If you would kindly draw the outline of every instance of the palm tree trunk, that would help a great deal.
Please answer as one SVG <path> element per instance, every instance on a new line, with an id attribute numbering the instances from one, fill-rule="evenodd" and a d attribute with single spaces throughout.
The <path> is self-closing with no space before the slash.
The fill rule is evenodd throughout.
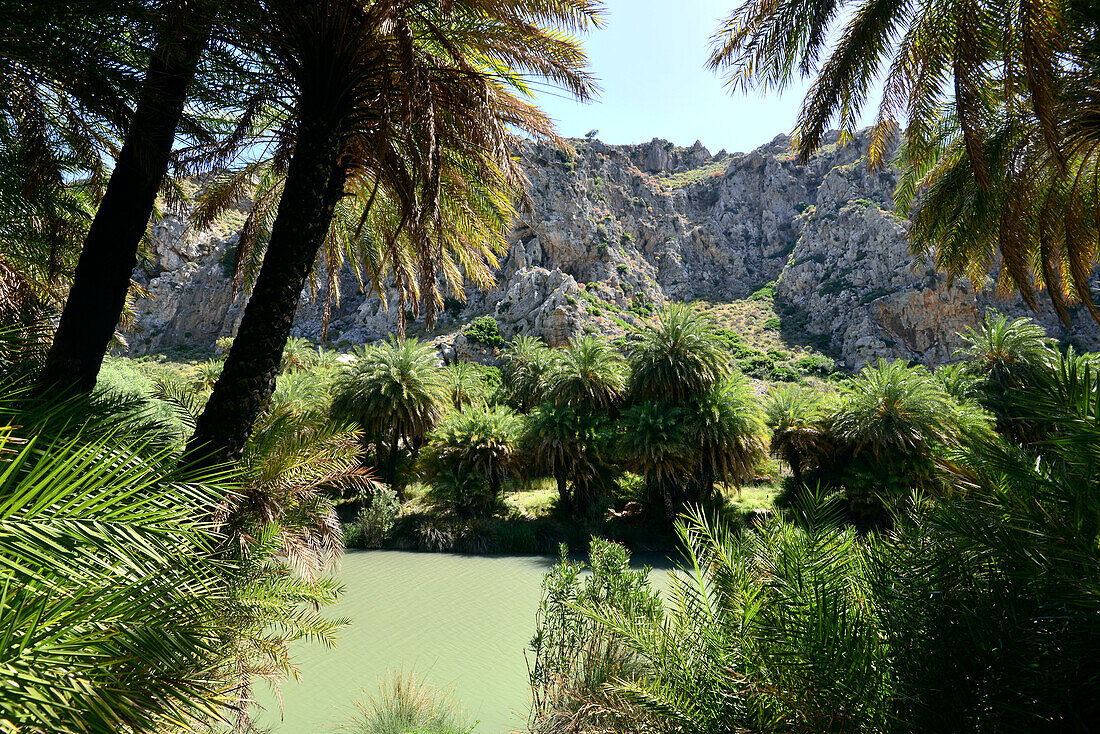
<path id="1" fill-rule="evenodd" d="M 567 476 L 563 467 L 555 463 L 553 474 L 556 481 L 559 495 L 559 507 L 563 513 L 570 516 L 572 511 L 570 494 L 568 488 Z"/>
<path id="2" fill-rule="evenodd" d="M 503 473 L 497 469 L 493 468 L 487 472 L 487 476 L 490 493 L 495 502 L 501 496 L 503 481 Z"/>
<path id="3" fill-rule="evenodd" d="M 803 482 L 802 477 L 801 458 L 796 450 L 791 449 L 787 453 L 787 461 L 792 473 L 793 483 L 797 491 L 801 491 Z"/>
<path id="4" fill-rule="evenodd" d="M 275 380 L 302 291 L 331 224 L 333 212 L 342 195 L 346 175 L 339 162 L 340 141 L 339 124 L 299 111 L 302 116 L 295 150 L 288 167 L 282 198 L 261 268 L 221 374 L 188 445 L 187 461 L 208 465 L 239 459 L 261 411 L 265 408 L 275 387 Z"/>
<path id="5" fill-rule="evenodd" d="M 396 471 L 399 453 L 399 443 L 400 437 L 397 429 L 394 430 L 393 436 L 386 474 L 386 482 L 393 488 L 396 475 Z"/>
<path id="6" fill-rule="evenodd" d="M 57 388 L 78 392 L 91 392 L 124 307 L 140 243 L 144 234 L 169 163 L 176 132 L 198 64 L 211 34 L 211 23 L 200 10 L 201 0 L 177 0 L 165 19 L 165 35 L 154 49 L 135 113 L 102 200 L 85 239 L 72 285 L 39 381 L 42 388 Z"/>

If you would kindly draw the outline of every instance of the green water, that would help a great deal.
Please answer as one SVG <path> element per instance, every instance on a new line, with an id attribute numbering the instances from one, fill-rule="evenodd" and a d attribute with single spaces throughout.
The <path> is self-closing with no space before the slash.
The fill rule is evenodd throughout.
<path id="1" fill-rule="evenodd" d="M 257 722 L 279 734 L 301 734 L 330 731 L 347 719 L 354 699 L 377 692 L 379 679 L 394 671 L 409 673 L 437 688 L 450 692 L 470 719 L 482 722 L 476 732 L 491 734 L 519 729 L 525 721 L 529 698 L 524 650 L 533 632 L 541 580 L 554 561 L 553 557 L 488 557 L 375 551 L 347 553 L 338 573 L 347 590 L 331 614 L 352 618 L 352 626 L 344 630 L 336 650 L 313 644 L 297 647 L 295 658 L 301 670 L 301 681 L 282 683 L 283 706 L 282 720 L 272 697 L 257 691 L 266 709 Z"/>

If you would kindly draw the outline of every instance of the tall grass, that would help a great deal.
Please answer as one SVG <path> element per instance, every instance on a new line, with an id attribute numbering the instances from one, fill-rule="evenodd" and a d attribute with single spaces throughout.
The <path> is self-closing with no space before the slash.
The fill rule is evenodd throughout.
<path id="1" fill-rule="evenodd" d="M 469 734 L 476 724 L 469 722 L 448 696 L 417 680 L 410 675 L 397 673 L 379 683 L 379 693 L 365 700 L 355 701 L 356 711 L 348 722 L 338 730 L 350 734 Z"/>

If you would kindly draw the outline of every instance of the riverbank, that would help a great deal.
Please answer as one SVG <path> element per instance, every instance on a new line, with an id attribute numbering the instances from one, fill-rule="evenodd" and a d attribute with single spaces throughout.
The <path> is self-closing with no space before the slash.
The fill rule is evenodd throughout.
<path id="1" fill-rule="evenodd" d="M 256 724 L 277 734 L 308 734 L 335 730 L 354 711 L 354 701 L 378 694 L 379 683 L 397 672 L 413 675 L 458 702 L 466 718 L 479 722 L 475 734 L 496 734 L 524 728 L 530 701 L 525 653 L 533 633 L 543 577 L 557 559 L 553 555 L 479 556 L 380 551 L 346 553 L 336 574 L 346 589 L 332 614 L 352 619 L 334 650 L 311 644 L 296 645 L 294 653 L 301 680 L 281 685 L 282 713 L 276 695 L 269 690 L 257 690 L 263 710 Z M 659 566 L 654 584 L 663 587 L 668 565 L 661 556 L 636 556 L 635 564 Z"/>
<path id="2" fill-rule="evenodd" d="M 675 536 L 648 521 L 627 498 L 606 502 L 588 517 L 579 520 L 563 516 L 558 510 L 551 480 L 545 479 L 524 484 L 511 482 L 505 489 L 500 513 L 487 517 L 462 517 L 442 511 L 429 502 L 430 487 L 417 483 L 406 490 L 407 501 L 392 509 L 390 514 L 366 512 L 357 518 L 349 508 L 343 513 L 346 546 L 350 550 L 382 549 L 404 551 L 482 555 L 507 554 L 555 554 L 563 543 L 573 552 L 584 553 L 592 536 L 618 541 L 635 553 L 666 553 L 675 551 L 677 544 Z M 720 513 L 726 523 L 745 524 L 753 514 L 770 512 L 783 489 L 781 479 L 775 477 L 738 489 L 728 488 L 723 491 L 724 504 Z"/>

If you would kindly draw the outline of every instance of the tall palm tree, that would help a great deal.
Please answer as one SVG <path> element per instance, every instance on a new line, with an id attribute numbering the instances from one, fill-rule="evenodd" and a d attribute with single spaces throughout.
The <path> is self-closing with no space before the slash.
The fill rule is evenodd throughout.
<path id="1" fill-rule="evenodd" d="M 1034 286 L 1045 287 L 1061 318 L 1068 318 L 1067 303 L 1076 299 L 1092 304 L 1087 280 L 1097 259 L 1095 213 L 1100 206 L 1100 192 L 1095 183 L 1097 152 L 1097 19 L 1092 5 L 1078 0 L 1003 2 L 845 2 L 834 0 L 747 0 L 735 10 L 716 33 L 710 68 L 727 72 L 731 87 L 783 88 L 797 76 L 814 78 L 799 115 L 794 137 L 803 160 L 820 145 L 832 121 L 839 121 L 843 139 L 853 134 L 874 79 L 883 74 L 884 90 L 872 134 L 870 164 L 883 164 L 901 127 L 903 143 L 896 157 L 905 175 L 895 197 L 899 210 L 906 214 L 918 188 L 930 194 L 919 198 L 913 244 L 916 253 L 933 255 L 938 265 L 958 274 L 985 276 L 996 248 L 1002 257 L 1002 285 L 1015 287 L 1034 308 Z"/>
<path id="2" fill-rule="evenodd" d="M 343 370 L 337 378 L 333 390 L 332 414 L 338 418 L 357 422 L 364 431 L 364 437 L 375 444 L 378 465 L 383 466 L 382 451 L 384 446 L 389 448 L 383 480 L 393 485 L 401 443 L 417 451 L 449 406 L 449 390 L 433 346 L 414 339 L 400 341 L 392 339 L 386 343 L 360 350 L 355 361 Z"/>
<path id="3" fill-rule="evenodd" d="M 624 395 L 626 384 L 626 365 L 619 353 L 604 339 L 592 336 L 584 336 L 578 341 L 552 352 L 553 356 L 546 382 L 548 395 L 557 403 L 570 405 L 578 409 L 600 412 L 610 412 Z"/>
<path id="4" fill-rule="evenodd" d="M 624 466 L 644 477 L 647 502 L 651 508 L 660 508 L 664 519 L 670 528 L 686 499 L 685 489 L 700 454 L 700 448 L 692 444 L 691 430 L 684 408 L 663 402 L 645 402 L 634 405 L 624 412 L 619 422 L 622 430 L 617 436 L 617 452 Z"/>
<path id="5" fill-rule="evenodd" d="M 551 367 L 553 352 L 538 338 L 525 335 L 518 335 L 501 354 L 503 383 L 516 407 L 523 411 L 528 411 L 543 402 L 547 395 L 547 380 Z"/>
<path id="6" fill-rule="evenodd" d="M 213 27 L 213 10 L 205 0 L 172 0 L 163 11 L 146 73 L 124 141 L 82 247 L 73 280 L 41 377 L 42 384 L 85 392 L 92 391 L 101 364 L 122 313 L 140 245 L 168 167 L 190 87 L 194 79 Z"/>
<path id="7" fill-rule="evenodd" d="M 719 383 L 730 371 L 729 354 L 717 337 L 711 317 L 690 304 L 671 303 L 658 314 L 656 324 L 645 324 L 640 331 L 638 340 L 631 343 L 629 353 L 631 376 L 629 390 L 635 400 L 667 400 L 678 403 L 692 396 L 705 393 Z"/>
<path id="8" fill-rule="evenodd" d="M 549 120 L 516 94 L 526 94 L 525 73 L 552 80 L 584 99 L 592 90 L 580 48 L 562 29 L 582 29 L 599 20 L 598 4 L 590 0 L 514 1 L 463 0 L 446 4 L 389 0 L 272 0 L 265 4 L 261 27 L 271 31 L 266 40 L 267 67 L 276 70 L 295 115 L 284 145 L 289 151 L 280 209 L 274 220 L 264 260 L 224 370 L 190 441 L 189 455 L 213 462 L 238 456 L 257 416 L 271 394 L 275 372 L 303 288 L 350 180 L 360 182 L 362 190 L 385 189 L 398 204 L 398 228 L 409 231 L 417 256 L 419 294 L 437 294 L 442 163 L 453 154 L 466 166 L 465 174 L 504 186 L 523 177 L 509 153 L 509 128 L 514 126 L 541 137 L 551 135 Z M 428 297 L 429 318 L 438 302 Z"/>

